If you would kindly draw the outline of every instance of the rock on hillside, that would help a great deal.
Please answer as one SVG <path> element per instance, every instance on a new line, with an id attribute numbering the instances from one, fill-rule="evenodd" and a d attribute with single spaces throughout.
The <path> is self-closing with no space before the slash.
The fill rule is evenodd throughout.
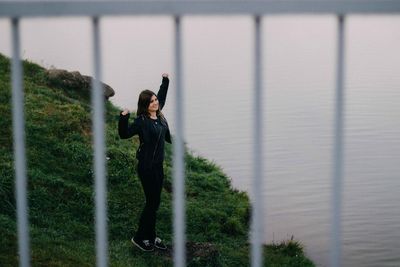
<path id="1" fill-rule="evenodd" d="M 70 72 L 66 70 L 60 69 L 50 69 L 46 71 L 48 78 L 48 82 L 50 86 L 61 87 L 61 88 L 77 90 L 77 89 L 82 90 L 84 94 L 89 94 L 91 86 L 92 77 L 88 76 L 82 75 L 77 71 Z M 107 100 L 111 97 L 115 95 L 115 91 L 108 85 L 104 83 L 102 83 L 104 90 L 104 95 Z"/>

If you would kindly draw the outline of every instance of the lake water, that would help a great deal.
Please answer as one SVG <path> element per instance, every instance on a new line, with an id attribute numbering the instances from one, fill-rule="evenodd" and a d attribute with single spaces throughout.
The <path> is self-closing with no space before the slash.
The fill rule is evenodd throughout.
<path id="1" fill-rule="evenodd" d="M 264 133 L 264 186 L 265 242 L 271 242 L 294 238 L 304 244 L 308 256 L 320 266 L 328 266 L 329 255 L 334 103 L 336 47 L 336 19 L 332 16 L 273 16 L 264 19 Z M 400 16 L 350 16 L 346 21 L 345 137 L 345 158 L 343 205 L 343 266 L 400 266 L 400 51 Z M 231 177 L 233 186 L 251 193 L 252 187 L 253 68 L 252 63 L 253 35 L 252 20 L 247 17 L 189 17 L 183 19 L 183 47 L 185 104 L 185 135 L 189 148 L 195 153 L 213 160 Z M 107 18 L 102 21 L 104 80 L 117 91 L 112 101 L 119 106 L 134 109 L 140 90 L 147 88 L 157 89 L 163 72 L 171 73 L 170 95 L 164 112 L 174 128 L 173 24 L 170 18 L 143 17 L 134 19 L 124 18 Z M 23 56 L 44 65 L 91 73 L 90 24 L 88 19 L 51 19 L 24 20 L 22 24 Z M 0 22 L 0 36 L 9 36 L 9 25 L 4 20 Z M 8 41 L 0 43 L 0 51 L 9 55 L 10 47 Z"/>

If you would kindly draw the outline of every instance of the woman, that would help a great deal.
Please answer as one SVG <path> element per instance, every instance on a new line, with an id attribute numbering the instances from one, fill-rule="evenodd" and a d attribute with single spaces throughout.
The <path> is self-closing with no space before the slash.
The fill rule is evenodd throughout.
<path id="1" fill-rule="evenodd" d="M 131 239 L 132 243 L 144 251 L 153 251 L 155 247 L 159 249 L 165 250 L 166 246 L 160 238 L 156 236 L 155 225 L 156 227 L 156 212 L 160 204 L 160 199 L 164 177 L 163 166 L 165 141 L 171 143 L 171 138 L 169 128 L 166 120 L 161 111 L 165 104 L 169 83 L 168 74 L 164 73 L 162 76 L 162 83 L 157 94 L 149 90 L 145 90 L 140 93 L 138 102 L 137 115 L 132 124 L 129 124 L 129 111 L 125 110 L 120 113 L 119 126 L 118 127 L 120 138 L 125 139 L 129 138 L 135 135 L 139 135 L 140 145 L 137 151 L 136 156 L 138 160 L 137 170 L 144 192 L 146 200 L 145 206 L 140 217 L 139 226 L 135 236 Z"/>

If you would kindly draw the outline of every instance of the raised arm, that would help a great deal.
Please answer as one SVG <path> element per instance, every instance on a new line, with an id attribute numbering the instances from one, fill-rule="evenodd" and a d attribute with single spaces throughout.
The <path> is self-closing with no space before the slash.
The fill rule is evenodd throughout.
<path id="1" fill-rule="evenodd" d="M 165 104 L 166 100 L 169 83 L 168 73 L 164 73 L 162 76 L 162 83 L 160 86 L 160 88 L 157 94 L 158 102 L 159 100 L 160 110 L 162 110 Z"/>
<path id="2" fill-rule="evenodd" d="M 118 127 L 118 132 L 121 139 L 126 139 L 131 137 L 139 133 L 140 126 L 140 122 L 141 121 L 136 118 L 134 122 L 133 123 L 129 125 L 129 120 L 130 114 L 125 111 L 120 113 L 120 115 Z"/>

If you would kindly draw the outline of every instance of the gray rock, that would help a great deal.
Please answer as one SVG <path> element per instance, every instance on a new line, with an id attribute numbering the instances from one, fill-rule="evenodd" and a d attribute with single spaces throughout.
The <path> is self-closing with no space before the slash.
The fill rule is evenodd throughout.
<path id="1" fill-rule="evenodd" d="M 49 85 L 54 86 L 59 86 L 67 90 L 75 90 L 80 91 L 85 94 L 90 95 L 92 77 L 88 76 L 82 75 L 77 71 L 68 72 L 67 70 L 59 69 L 47 69 L 48 81 Z M 104 91 L 104 95 L 107 100 L 111 97 L 115 95 L 115 91 L 108 85 L 104 83 L 101 83 L 103 87 Z"/>

